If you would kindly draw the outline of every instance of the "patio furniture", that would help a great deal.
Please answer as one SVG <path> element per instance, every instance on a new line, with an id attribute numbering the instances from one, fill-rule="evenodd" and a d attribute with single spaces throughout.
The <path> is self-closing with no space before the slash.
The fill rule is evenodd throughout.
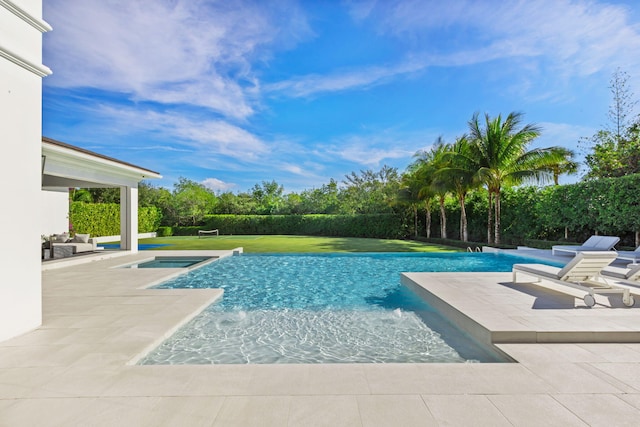
<path id="1" fill-rule="evenodd" d="M 633 306 L 635 301 L 628 289 L 611 284 L 604 279 L 601 275 L 603 269 L 616 259 L 616 253 L 612 251 L 595 251 L 591 252 L 580 252 L 568 263 L 562 268 L 541 264 L 514 264 L 512 269 L 513 283 L 517 283 L 516 278 L 517 272 L 538 278 L 538 282 L 544 280 L 587 292 L 583 299 L 587 307 L 593 307 L 595 303 L 595 294 L 605 294 L 618 293 L 622 294 L 622 302 L 628 307 Z"/>
<path id="2" fill-rule="evenodd" d="M 49 240 L 51 249 L 51 258 L 59 258 L 85 252 L 97 251 L 97 239 L 90 238 L 90 234 L 77 234 L 72 237 L 67 233 L 64 233 L 50 236 Z"/>
<path id="3" fill-rule="evenodd" d="M 627 261 L 632 261 L 633 264 L 638 264 L 638 261 L 640 261 L 640 246 L 633 251 L 617 251 L 618 257 L 616 257 L 620 260 Z"/>
<path id="4" fill-rule="evenodd" d="M 51 258 L 56 259 L 64 258 L 72 256 L 74 252 L 73 253 L 74 248 L 72 246 L 58 245 L 53 245 L 52 247 Z"/>
<path id="5" fill-rule="evenodd" d="M 592 236 L 580 246 L 570 245 L 558 245 L 552 246 L 552 255 L 556 255 L 558 253 L 566 253 L 574 255 L 579 252 L 592 251 L 607 251 L 613 249 L 615 245 L 619 242 L 620 238 L 615 236 L 597 236 Z"/>
<path id="6" fill-rule="evenodd" d="M 199 238 L 203 236 L 211 235 L 215 235 L 218 236 L 219 234 L 219 230 L 217 229 L 213 229 L 215 230 L 198 230 L 198 236 Z"/>
<path id="7" fill-rule="evenodd" d="M 640 264 L 633 264 L 631 268 L 624 268 L 620 267 L 608 266 L 601 271 L 602 275 L 611 278 L 617 279 L 621 281 L 631 283 L 636 285 L 640 285 Z"/>

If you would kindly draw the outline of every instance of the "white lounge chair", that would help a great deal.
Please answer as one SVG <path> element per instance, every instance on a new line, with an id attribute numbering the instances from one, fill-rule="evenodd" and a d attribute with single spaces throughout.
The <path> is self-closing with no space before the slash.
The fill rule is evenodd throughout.
<path id="1" fill-rule="evenodd" d="M 616 253 L 612 251 L 595 251 L 591 252 L 580 252 L 567 264 L 562 268 L 541 264 L 514 264 L 512 269 L 513 283 L 517 283 L 515 274 L 520 273 L 535 277 L 540 281 L 544 279 L 552 282 L 587 292 L 583 299 L 586 305 L 592 308 L 595 304 L 595 294 L 621 293 L 623 303 L 627 306 L 633 306 L 635 301 L 628 289 L 610 284 L 601 275 L 602 270 L 609 264 L 616 259 Z"/>
<path id="2" fill-rule="evenodd" d="M 635 264 L 630 268 L 625 268 L 612 266 L 608 266 L 601 271 L 602 275 L 607 277 L 619 280 L 623 282 L 627 282 L 632 283 L 636 285 L 640 285 L 640 264 Z"/>
<path id="3" fill-rule="evenodd" d="M 617 251 L 618 257 L 619 260 L 628 261 L 632 261 L 633 264 L 638 264 L 638 261 L 640 261 L 640 246 L 633 251 Z"/>
<path id="4" fill-rule="evenodd" d="M 218 236 L 219 234 L 219 230 L 217 229 L 213 229 L 215 230 L 198 230 L 198 237 L 209 235 L 214 235 Z"/>
<path id="5" fill-rule="evenodd" d="M 592 236 L 580 246 L 564 245 L 560 245 L 552 246 L 552 255 L 556 255 L 558 253 L 567 253 L 573 255 L 577 254 L 578 252 L 593 251 L 607 251 L 613 249 L 615 245 L 619 242 L 620 238 L 615 236 L 596 236 Z"/>

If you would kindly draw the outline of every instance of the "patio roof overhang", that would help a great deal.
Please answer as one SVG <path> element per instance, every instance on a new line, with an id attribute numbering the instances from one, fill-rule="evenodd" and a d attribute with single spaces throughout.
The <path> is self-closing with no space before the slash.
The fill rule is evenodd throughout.
<path id="1" fill-rule="evenodd" d="M 43 136 L 42 141 L 42 189 L 67 188 L 136 187 L 140 181 L 147 179 L 158 179 L 163 177 L 158 173 L 154 171 L 125 162 Z"/>
<path id="2" fill-rule="evenodd" d="M 134 252 L 138 250 L 138 188 L 139 182 L 145 179 L 155 179 L 163 177 L 157 172 L 52 139 L 42 137 L 42 190 L 55 191 L 65 190 L 69 188 L 98 188 L 105 187 L 120 188 L 120 245 L 121 249 Z"/>

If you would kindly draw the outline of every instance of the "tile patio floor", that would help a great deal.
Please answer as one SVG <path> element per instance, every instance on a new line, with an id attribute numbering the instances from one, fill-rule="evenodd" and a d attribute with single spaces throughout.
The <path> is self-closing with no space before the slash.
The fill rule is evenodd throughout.
<path id="1" fill-rule="evenodd" d="M 128 363 L 152 347 L 222 294 L 216 290 L 166 290 L 142 288 L 165 278 L 173 270 L 155 269 L 115 269 L 111 267 L 158 254 L 145 252 L 58 268 L 50 263 L 43 272 L 43 327 L 0 344 L 0 426 L 415 426 L 541 426 L 638 426 L 640 417 L 640 306 L 625 309 L 603 298 L 594 309 L 586 309 L 580 300 L 539 286 L 510 284 L 511 273 L 451 273 L 415 274 L 407 276 L 454 316 L 455 321 L 477 328 L 477 333 L 501 342 L 498 346 L 519 363 L 481 364 L 428 364 L 137 366 Z M 583 341 L 615 341 L 566 343 L 577 332 Z"/>

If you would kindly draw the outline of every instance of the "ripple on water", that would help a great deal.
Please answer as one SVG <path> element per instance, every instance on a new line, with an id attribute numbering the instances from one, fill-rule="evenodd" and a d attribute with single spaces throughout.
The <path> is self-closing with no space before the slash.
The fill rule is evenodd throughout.
<path id="1" fill-rule="evenodd" d="M 320 255 L 244 255 L 222 259 L 157 287 L 166 288 L 223 288 L 225 292 L 222 301 L 211 306 L 177 332 L 140 362 L 144 364 L 229 364 L 252 363 L 400 363 L 501 361 L 492 350 L 482 347 L 454 327 L 414 293 L 400 284 L 400 273 L 407 271 L 509 271 L 514 262 L 523 262 L 522 258 L 489 254 L 365 254 L 353 255 L 324 254 Z"/>

